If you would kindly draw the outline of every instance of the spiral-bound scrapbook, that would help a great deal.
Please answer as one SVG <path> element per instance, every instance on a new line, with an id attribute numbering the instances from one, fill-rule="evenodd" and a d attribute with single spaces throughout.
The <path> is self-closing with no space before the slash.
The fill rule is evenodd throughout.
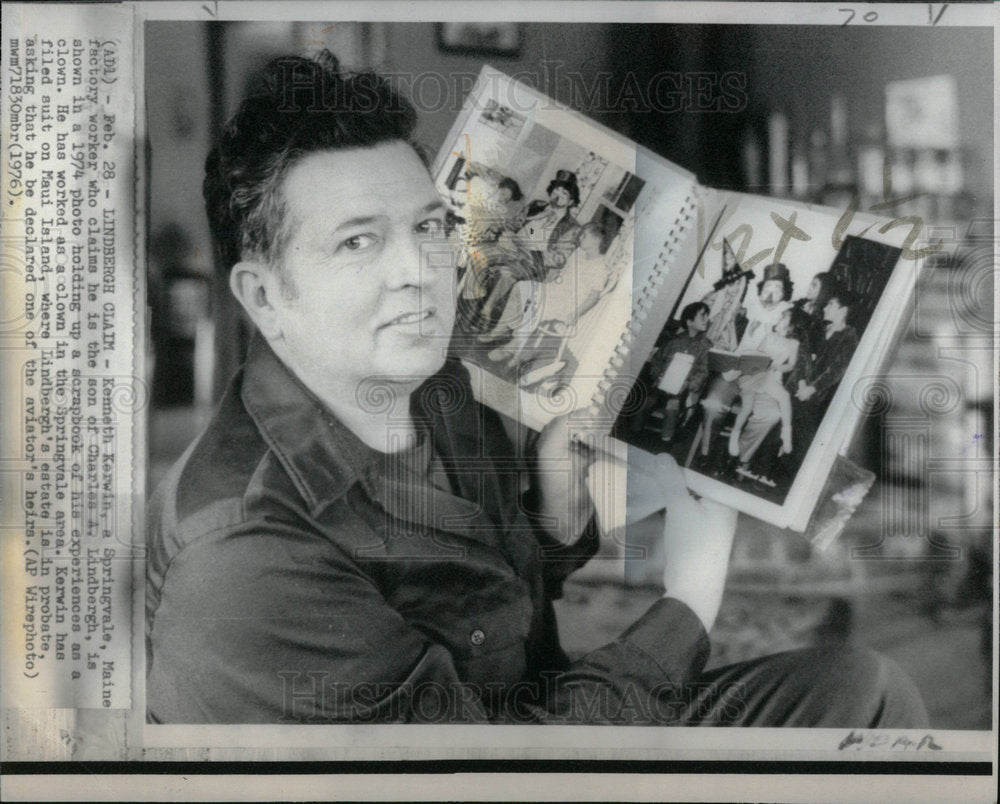
<path id="1" fill-rule="evenodd" d="M 580 437 L 623 460 L 629 448 L 672 455 L 685 469 L 690 488 L 777 525 L 803 530 L 837 455 L 846 449 L 864 414 L 864 385 L 879 371 L 903 322 L 924 252 L 919 247 L 922 222 L 821 207 L 790 200 L 720 191 L 700 185 L 694 175 L 580 113 L 489 67 L 484 67 L 431 170 L 447 206 L 457 253 L 457 321 L 449 348 L 469 366 L 478 400 L 535 431 L 558 416 L 569 415 Z"/>

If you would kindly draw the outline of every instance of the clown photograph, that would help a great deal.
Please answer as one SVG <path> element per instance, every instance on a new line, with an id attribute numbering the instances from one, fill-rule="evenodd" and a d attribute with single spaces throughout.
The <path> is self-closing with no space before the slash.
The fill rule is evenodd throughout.
<path id="1" fill-rule="evenodd" d="M 783 504 L 852 361 L 863 362 L 858 346 L 903 251 L 899 247 L 852 235 L 845 238 L 830 263 L 814 258 L 813 234 L 800 230 L 804 247 L 772 262 L 772 248 L 757 253 L 752 269 L 740 261 L 729 239 L 723 236 L 717 254 L 709 253 L 691 274 L 687 288 L 660 332 L 616 424 L 616 437 L 654 453 L 667 452 L 688 469 L 771 502 Z M 824 227 L 822 237 L 828 250 L 831 241 Z"/>

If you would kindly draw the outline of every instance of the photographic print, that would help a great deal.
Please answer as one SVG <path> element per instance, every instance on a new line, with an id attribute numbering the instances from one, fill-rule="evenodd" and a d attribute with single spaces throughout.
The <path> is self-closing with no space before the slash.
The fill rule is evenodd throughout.
<path id="1" fill-rule="evenodd" d="M 993 10 L 988 4 L 612 3 L 429 4 L 390 1 L 359 8 L 338 3 L 4 3 L 1 353 L 3 799 L 255 798 L 457 798 L 993 800 L 996 770 L 996 277 Z"/>
<path id="2" fill-rule="evenodd" d="M 629 198 L 622 209 L 615 191 L 623 184 L 643 185 L 640 178 L 536 124 L 524 142 L 500 164 L 482 164 L 457 156 L 448 188 L 457 225 L 466 227 L 467 259 L 458 279 L 461 310 L 455 344 L 458 355 L 472 360 L 513 385 L 552 397 L 569 385 L 580 364 L 576 354 L 586 348 L 604 316 L 621 316 L 622 304 L 630 304 L 630 283 L 618 284 L 629 263 L 621 232 L 629 236 L 635 225 Z"/>
<path id="3" fill-rule="evenodd" d="M 827 266 L 821 263 L 815 250 L 799 250 L 777 262 L 758 261 L 756 270 L 742 268 L 727 238 L 704 270 L 693 271 L 687 290 L 660 333 L 614 431 L 619 438 L 653 452 L 669 452 L 684 467 L 777 504 L 783 503 L 823 418 L 851 362 L 901 254 L 901 248 L 850 235 Z"/>
<path id="4" fill-rule="evenodd" d="M 487 402 L 540 428 L 552 416 L 586 406 L 597 389 L 617 341 L 629 324 L 637 273 L 633 269 L 637 262 L 648 270 L 654 248 L 663 248 L 658 216 L 678 213 L 663 203 L 678 203 L 690 186 L 689 176 L 662 163 L 651 165 L 646 177 L 620 163 L 636 163 L 635 151 L 592 122 L 583 121 L 492 70 L 480 75 L 479 110 L 471 100 L 452 135 L 453 148 L 443 152 L 436 171 L 439 190 L 447 200 L 456 240 L 461 244 L 458 269 L 458 314 L 452 345 L 454 353 L 489 374 Z M 497 99 L 532 100 L 521 114 L 500 103 Z M 546 113 L 553 126 L 540 123 Z"/>

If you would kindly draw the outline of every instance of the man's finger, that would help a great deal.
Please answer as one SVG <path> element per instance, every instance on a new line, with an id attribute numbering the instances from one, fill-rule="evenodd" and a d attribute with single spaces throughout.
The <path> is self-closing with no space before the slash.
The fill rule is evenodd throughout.
<path id="1" fill-rule="evenodd" d="M 734 528 L 738 515 L 737 510 L 731 507 L 712 500 L 702 499 L 699 504 L 706 517 L 721 527 L 728 529 Z"/>
<path id="2" fill-rule="evenodd" d="M 678 465 L 674 458 L 667 453 L 661 453 L 657 458 L 656 463 L 658 484 L 664 493 L 664 500 L 668 508 L 672 505 L 676 506 L 680 505 L 686 508 L 688 504 L 697 504 L 687 488 L 683 469 Z"/>

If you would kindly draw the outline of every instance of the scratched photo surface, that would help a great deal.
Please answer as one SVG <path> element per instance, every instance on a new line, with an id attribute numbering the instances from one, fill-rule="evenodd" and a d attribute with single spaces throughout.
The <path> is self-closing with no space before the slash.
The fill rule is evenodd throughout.
<path id="1" fill-rule="evenodd" d="M 459 316 L 452 341 L 455 353 L 525 391 L 557 398 L 571 383 L 580 366 L 579 355 L 603 335 L 607 341 L 627 326 L 631 306 L 633 242 L 637 208 L 642 209 L 646 181 L 587 147 L 533 122 L 492 100 L 454 146 L 461 149 L 444 162 L 438 186 L 448 201 L 465 248 L 460 259 L 458 283 Z"/>
<path id="2" fill-rule="evenodd" d="M 989 673 L 980 628 L 987 602 L 975 596 L 990 548 L 989 441 L 991 296 L 981 257 L 992 209 L 989 93 L 980 78 L 989 61 L 988 31 L 783 28 L 713 26 L 525 24 L 522 54 L 517 59 L 441 52 L 431 24 L 373 23 L 329 26 L 319 23 L 226 24 L 215 29 L 184 22 L 155 22 L 146 26 L 146 92 L 151 150 L 150 287 L 160 288 L 153 314 L 157 375 L 151 421 L 150 482 L 155 483 L 193 438 L 241 357 L 245 334 L 227 293 L 211 291 L 211 246 L 198 200 L 202 153 L 254 74 L 272 56 L 320 41 L 351 64 L 381 69 L 416 104 L 418 138 L 430 155 L 449 149 L 435 182 L 458 227 L 468 224 L 470 206 L 487 206 L 497 230 L 482 237 L 508 261 L 484 262 L 486 276 L 520 264 L 535 271 L 528 235 L 518 236 L 531 203 L 548 201 L 547 190 L 562 169 L 576 173 L 579 223 L 626 221 L 650 187 L 644 176 L 536 123 L 514 104 L 487 103 L 473 122 L 472 143 L 446 141 L 481 68 L 486 63 L 690 170 L 703 185 L 771 197 L 725 221 L 671 317 L 670 331 L 689 303 L 703 300 L 732 265 L 753 271 L 740 306 L 753 310 L 760 282 L 782 235 L 770 214 L 791 215 L 781 198 L 833 207 L 834 217 L 799 212 L 798 223 L 812 239 L 789 238 L 779 259 L 788 268 L 793 304 L 806 298 L 816 273 L 838 274 L 861 299 L 853 325 L 859 336 L 913 226 L 899 226 L 884 236 L 853 221 L 834 246 L 834 227 L 852 202 L 822 171 L 822 160 L 840 159 L 830 140 L 844 112 L 858 213 L 895 198 L 899 205 L 875 211 L 885 218 L 919 217 L 920 236 L 945 244 L 918 290 L 913 319 L 884 378 L 892 406 L 865 421 L 848 454 L 881 478 L 832 550 L 820 554 L 798 537 L 742 518 L 724 605 L 713 634 L 713 664 L 760 656 L 777 649 L 855 639 L 906 659 L 939 729 L 989 728 Z M 544 331 L 544 305 L 526 317 L 522 297 L 491 295 L 472 264 L 460 267 L 455 348 L 475 354 L 508 381 L 559 384 L 571 369 L 573 339 Z M 625 605 L 613 602 L 623 591 L 595 562 L 571 576 L 557 609 L 564 646 L 576 657 L 611 640 L 640 614 L 656 589 L 643 582 L 628 590 Z M 954 147 L 891 147 L 885 132 L 885 108 L 895 82 L 926 76 L 932 70 L 952 77 Z M 738 459 L 721 481 L 771 500 L 787 491 L 789 476 L 759 468 L 763 449 L 789 467 L 809 441 L 793 418 L 791 458 L 782 454 L 778 427 L 740 475 Z M 663 440 L 665 406 L 647 412 L 636 438 L 700 472 L 700 445 L 682 407 L 671 444 Z M 768 113 L 786 115 L 788 163 L 808 166 L 805 186 L 789 167 L 786 186 L 772 187 L 768 169 Z M 856 158 L 872 139 L 892 163 L 893 188 L 865 173 Z M 727 469 L 734 411 L 707 442 L 712 468 Z M 611 226 L 594 248 L 614 281 L 621 239 Z M 214 321 L 212 376 L 200 369 L 206 320 Z M 959 189 L 940 178 L 956 158 L 963 167 Z M 940 686 L 942 674 L 952 678 L 966 702 L 960 706 Z M 913 631 L 900 644 L 891 636 L 900 619 Z M 962 360 L 931 358 L 935 348 L 955 357 L 970 346 Z M 917 443 L 904 428 L 920 417 Z M 911 115 L 921 95 L 906 87 Z M 571 334 L 585 340 L 591 327 L 576 327 Z M 814 58 L 828 52 L 836 70 Z M 720 346 L 733 346 L 732 336 L 717 335 Z M 743 223 L 753 228 L 753 239 L 739 234 Z M 503 353 L 519 337 L 517 356 Z M 944 389 L 941 402 L 925 389 Z M 485 332 L 504 343 L 480 342 Z"/>
<path id="3" fill-rule="evenodd" d="M 522 4 L 520 21 L 501 26 L 506 47 L 485 34 L 448 46 L 426 6 L 400 3 L 379 14 L 333 6 L 198 4 L 86 4 L 92 21 L 80 46 L 59 10 L 27 3 L 20 47 L 4 47 L 5 79 L 28 58 L 82 47 L 81 77 L 115 75 L 104 98 L 69 92 L 67 119 L 45 121 L 5 82 L 4 148 L 16 124 L 51 122 L 66 139 L 66 161 L 53 134 L 50 161 L 8 163 L 54 195 L 58 170 L 94 209 L 94 244 L 76 240 L 82 266 L 95 259 L 93 301 L 75 278 L 73 256 L 40 280 L 31 274 L 18 228 L 24 199 L 4 211 L 3 253 L 4 535 L 4 762 L 88 762 L 88 784 L 119 762 L 315 761 L 320 771 L 357 770 L 357 760 L 429 760 L 453 782 L 468 770 L 576 770 L 590 762 L 618 760 L 614 773 L 642 770 L 623 783 L 551 790 L 554 795 L 671 797 L 681 770 L 701 796 L 711 773 L 751 774 L 764 762 L 852 762 L 855 774 L 870 760 L 974 763 L 981 774 L 995 748 L 995 386 L 994 32 L 988 19 L 952 26 L 966 11 L 953 5 L 869 6 L 806 5 L 809 25 L 775 15 L 768 4 L 734 5 L 721 25 L 718 6 L 615 4 L 615 23 L 586 3 L 574 14 L 546 4 Z M 211 421 L 227 386 L 246 361 L 253 334 L 216 255 L 202 197 L 206 155 L 267 62 L 280 55 L 313 55 L 325 47 L 350 68 L 381 72 L 416 109 L 415 137 L 429 165 L 441 153 L 444 167 L 432 176 L 455 237 L 486 220 L 456 272 L 456 319 L 451 356 L 485 367 L 510 387 L 557 398 L 580 376 L 600 373 L 580 364 L 620 335 L 634 298 L 630 230 L 655 186 L 650 172 L 496 99 L 480 110 L 471 147 L 449 137 L 479 73 L 487 64 L 676 165 L 719 194 L 752 198 L 709 234 L 714 218 L 696 224 L 709 245 L 696 264 L 676 267 L 685 280 L 639 376 L 653 402 L 626 403 L 614 434 L 657 461 L 665 454 L 698 476 L 774 504 L 787 497 L 834 396 L 865 411 L 843 453 L 873 486 L 859 499 L 844 491 L 853 514 L 827 548 L 741 513 L 718 616 L 708 634 L 705 672 L 795 649 L 871 649 L 906 672 L 928 711 L 926 729 L 708 729 L 511 725 L 313 725 L 156 724 L 147 721 L 144 617 L 146 502 Z M 664 593 L 663 520 L 652 516 L 630 524 L 622 546 L 603 537 L 594 558 L 568 575 L 553 606 L 552 626 L 569 661 L 582 660 L 619 639 Z M 885 364 L 810 394 L 808 369 L 824 346 L 827 323 L 841 314 L 858 341 L 888 339 L 875 323 L 894 270 L 920 266 L 919 280 Z M 57 448 L 85 477 L 45 511 L 53 526 L 25 527 L 42 494 L 42 425 L 72 411 L 97 432 Z M 105 633 L 104 662 L 40 618 L 64 577 L 95 599 L 81 627 Z M 573 290 L 548 282 L 544 255 L 558 222 L 543 213 L 553 194 L 569 194 L 577 230 L 564 255 Z M 116 552 L 45 577 L 33 554 L 54 533 L 81 555 L 105 538 Z M 761 310 L 764 279 L 787 285 L 788 310 L 762 326 L 767 348 L 739 349 Z M 251 787 L 234 780 L 228 795 L 287 795 L 277 774 Z M 78 136 L 105 173 L 73 178 Z M 678 347 L 683 338 L 709 344 L 691 386 L 694 354 Z M 349 796 L 346 774 L 306 795 Z M 828 291 L 822 273 L 851 293 L 827 314 Z M 903 222 L 887 233 L 865 228 L 864 213 Z M 462 633 L 464 652 L 491 638 L 475 624 Z M 382 781 L 400 796 L 422 792 L 398 774 Z M 784 238 L 771 213 L 790 220 L 810 238 Z M 849 792 L 897 795 L 871 776 Z M 814 776 L 801 775 L 793 800 L 815 797 Z M 17 430 L 31 426 L 38 454 L 17 447 Z M 716 797 L 782 797 L 741 787 Z M 78 290 L 82 311 L 54 307 Z M 449 618 L 469 615 L 463 606 L 441 606 Z M 658 234 L 672 225 L 667 219 L 643 223 Z M 754 405 L 769 428 L 753 427 Z M 772 361 L 758 372 L 756 352 Z"/>

